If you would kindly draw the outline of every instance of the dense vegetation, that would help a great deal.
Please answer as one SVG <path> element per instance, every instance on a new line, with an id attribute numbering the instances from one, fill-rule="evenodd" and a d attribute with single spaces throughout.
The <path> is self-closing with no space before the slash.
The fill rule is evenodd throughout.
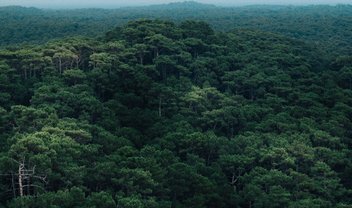
<path id="1" fill-rule="evenodd" d="M 254 26 L 222 32 L 215 30 L 205 22 L 188 20 L 177 24 L 169 21 L 143 19 L 127 23 L 108 32 L 99 38 L 75 37 L 51 41 L 43 45 L 13 46 L 0 50 L 0 207 L 54 208 L 58 207 L 121 208 L 201 208 L 205 207 L 280 208 L 345 208 L 352 206 L 352 56 L 334 54 L 299 39 L 318 38 L 315 33 L 295 39 L 267 31 L 251 30 Z M 336 49 L 336 51 L 347 51 L 351 44 Z M 66 31 L 59 29 L 57 36 L 66 35 Z M 340 26 L 339 31 L 347 31 L 352 28 Z M 338 41 L 348 41 L 337 33 Z M 330 49 L 337 45 L 331 44 Z"/>
<path id="2" fill-rule="evenodd" d="M 114 9 L 87 9 L 65 10 L 42 10 L 34 8 L 12 7 L 6 7 L 0 8 L 0 46 L 4 46 L 22 42 L 33 43 L 42 43 L 52 39 L 69 36 L 82 35 L 92 37 L 103 34 L 116 26 L 121 26 L 132 20 L 140 18 L 149 18 L 166 19 L 178 22 L 192 19 L 206 21 L 217 30 L 225 31 L 229 31 L 235 28 L 240 29 L 260 29 L 265 31 L 278 33 L 309 42 L 322 50 L 326 51 L 330 55 L 338 55 L 340 54 L 351 55 L 352 47 L 351 29 L 352 27 L 352 5 L 325 6 L 323 5 L 317 6 L 296 7 L 288 6 L 258 6 L 236 7 L 220 7 L 192 2 L 185 2 L 183 3 L 175 3 L 163 5 Z"/>

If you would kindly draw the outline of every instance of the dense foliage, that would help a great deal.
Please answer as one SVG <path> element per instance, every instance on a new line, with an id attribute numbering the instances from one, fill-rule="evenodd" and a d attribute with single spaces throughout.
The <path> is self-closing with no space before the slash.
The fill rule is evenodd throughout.
<path id="1" fill-rule="evenodd" d="M 158 20 L 137 20 L 112 30 L 100 39 L 74 38 L 52 41 L 43 45 L 15 47 L 0 50 L 0 207 L 54 208 L 91 207 L 147 208 L 256 207 L 291 208 L 352 207 L 352 140 L 352 56 L 335 56 L 333 61 L 312 45 L 280 35 L 262 31 L 238 29 L 230 32 L 216 32 L 206 22 L 186 21 L 179 24 Z"/>
<path id="2" fill-rule="evenodd" d="M 352 47 L 351 29 L 352 27 L 352 5 L 323 6 L 325 5 L 314 6 L 297 7 L 289 6 L 258 6 L 236 7 L 220 7 L 192 2 L 184 2 L 161 5 L 113 9 L 87 9 L 65 10 L 42 10 L 34 8 L 12 7 L 6 7 L 0 8 L 0 46 L 5 46 L 11 44 L 24 42 L 31 43 L 45 42 L 53 38 L 57 38 L 69 36 L 82 35 L 92 37 L 103 34 L 115 26 L 121 26 L 132 20 L 140 18 L 146 18 L 169 19 L 177 22 L 184 21 L 189 19 L 206 21 L 217 30 L 228 31 L 234 28 L 243 29 L 260 29 L 265 31 L 278 33 L 309 42 L 322 50 L 327 51 L 329 55 L 338 55 L 340 54 L 351 55 Z"/>

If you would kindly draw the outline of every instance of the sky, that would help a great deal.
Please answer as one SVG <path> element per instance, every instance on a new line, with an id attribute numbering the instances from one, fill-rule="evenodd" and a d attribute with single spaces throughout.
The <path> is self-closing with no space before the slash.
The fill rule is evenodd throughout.
<path id="1" fill-rule="evenodd" d="M 174 2 L 179 0 L 0 0 L 0 6 L 16 5 L 27 6 L 31 6 L 45 8 L 59 7 L 64 8 L 68 8 L 72 7 L 77 8 L 100 7 L 104 8 L 109 7 L 137 6 L 156 4 L 161 4 Z M 219 5 L 224 6 L 239 6 L 243 5 L 264 4 L 285 4 L 296 5 L 319 4 L 352 4 L 352 0 L 197 0 L 197 2 L 204 3 Z"/>

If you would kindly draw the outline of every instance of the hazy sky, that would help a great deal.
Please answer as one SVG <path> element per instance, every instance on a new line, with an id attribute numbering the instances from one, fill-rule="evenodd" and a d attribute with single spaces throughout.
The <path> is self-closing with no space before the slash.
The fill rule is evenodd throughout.
<path id="1" fill-rule="evenodd" d="M 81 8 L 90 7 L 105 7 L 112 6 L 116 7 L 123 6 L 130 6 L 143 5 L 158 4 L 174 2 L 179 0 L 0 0 L 0 6 L 15 5 L 29 6 L 44 7 L 83 7 Z M 352 4 L 352 0 L 198 0 L 198 2 L 204 3 L 208 3 L 220 5 L 240 5 L 263 4 L 300 4 L 298 5 L 307 4 L 337 4 L 341 3 L 346 4 Z"/>

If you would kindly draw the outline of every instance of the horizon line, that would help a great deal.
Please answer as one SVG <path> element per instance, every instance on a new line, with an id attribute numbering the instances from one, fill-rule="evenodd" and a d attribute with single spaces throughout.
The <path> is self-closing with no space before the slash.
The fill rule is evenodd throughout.
<path id="1" fill-rule="evenodd" d="M 343 5 L 352 6 L 352 4 L 346 3 L 234 3 L 229 4 L 227 3 L 203 3 L 196 1 L 176 1 L 174 2 L 164 3 L 156 4 L 158 3 L 146 4 L 105 4 L 101 4 L 93 3 L 85 6 L 81 6 L 81 4 L 61 4 L 57 3 L 51 4 L 15 4 L 1 5 L 0 3 L 0 8 L 7 7 L 22 7 L 26 8 L 49 9 L 57 9 L 61 10 L 80 9 L 115 9 L 134 8 L 143 7 L 164 6 L 180 3 L 180 4 L 190 2 L 202 5 L 213 6 L 220 8 L 225 8 L 223 7 L 232 8 L 240 7 L 255 6 L 283 6 L 285 7 L 294 6 L 298 7 L 303 6 L 334 6 Z"/>

